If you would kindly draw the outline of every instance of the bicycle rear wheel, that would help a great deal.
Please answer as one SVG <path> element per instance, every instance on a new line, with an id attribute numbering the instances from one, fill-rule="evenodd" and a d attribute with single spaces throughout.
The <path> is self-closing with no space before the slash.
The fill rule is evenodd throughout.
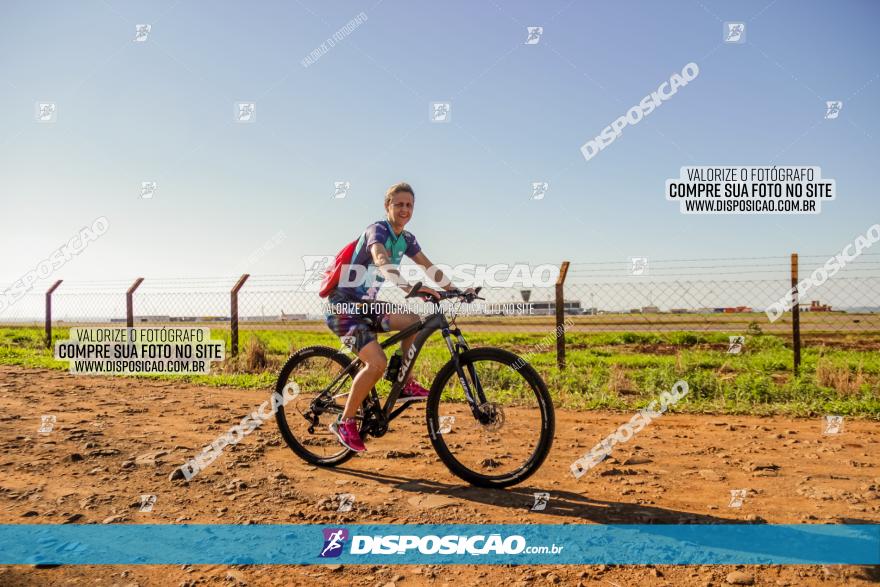
<path id="1" fill-rule="evenodd" d="M 554 437 L 555 421 L 552 402 L 542 378 L 530 365 L 513 353 L 497 348 L 478 348 L 466 352 L 458 357 L 469 386 L 476 397 L 480 389 L 485 401 L 480 400 L 476 415 L 468 401 L 452 360 L 441 369 L 432 385 L 426 408 L 429 436 L 438 456 L 455 475 L 476 486 L 501 488 L 520 483 L 536 472 L 548 455 Z"/>
<path id="2" fill-rule="evenodd" d="M 276 392 L 280 394 L 289 383 L 296 383 L 300 390 L 299 395 L 285 406 L 279 406 L 276 415 L 276 421 L 283 438 L 292 451 L 309 463 L 321 466 L 334 466 L 347 462 L 355 453 L 342 446 L 328 427 L 341 411 L 347 399 L 354 373 L 350 373 L 333 387 L 335 396 L 330 402 L 336 411 L 313 411 L 312 403 L 352 361 L 349 357 L 330 347 L 315 346 L 302 349 L 290 357 L 281 370 L 276 385 Z M 358 409 L 358 419 L 362 425 L 362 410 Z"/>

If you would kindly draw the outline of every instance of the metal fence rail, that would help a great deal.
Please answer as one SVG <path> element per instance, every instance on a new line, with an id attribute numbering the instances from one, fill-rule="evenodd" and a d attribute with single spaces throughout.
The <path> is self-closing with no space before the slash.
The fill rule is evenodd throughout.
<path id="1" fill-rule="evenodd" d="M 786 297 L 793 284 L 810 276 L 822 278 L 822 266 L 832 255 L 792 256 L 786 257 L 663 260 L 647 262 L 644 258 L 631 258 L 624 261 L 562 264 L 556 284 L 540 288 L 484 288 L 485 302 L 466 307 L 458 321 L 473 331 L 554 334 L 558 367 L 565 368 L 566 334 L 613 332 L 660 333 L 675 331 L 727 333 L 745 335 L 761 333 L 790 337 L 794 355 L 793 368 L 796 372 L 805 335 L 833 345 L 836 337 L 880 331 L 880 254 L 865 254 L 819 284 L 815 284 L 775 320 L 765 310 Z M 139 277 L 128 281 L 71 282 L 58 280 L 44 293 L 27 294 L 0 314 L 0 324 L 45 324 L 47 345 L 52 346 L 52 325 L 93 324 L 204 324 L 231 329 L 232 353 L 238 352 L 238 329 L 264 327 L 323 332 L 324 301 L 308 287 L 313 275 L 244 275 L 236 276 L 164 279 Z M 382 288 L 379 299 L 412 307 L 397 288 Z"/>

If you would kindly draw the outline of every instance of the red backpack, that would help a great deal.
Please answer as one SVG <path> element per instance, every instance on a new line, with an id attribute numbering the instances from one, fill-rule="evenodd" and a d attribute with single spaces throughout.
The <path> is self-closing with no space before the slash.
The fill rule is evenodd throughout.
<path id="1" fill-rule="evenodd" d="M 319 297 L 326 298 L 338 286 L 343 268 L 351 263 L 356 246 L 359 239 L 356 239 L 344 247 L 336 256 L 333 263 L 327 268 L 324 274 L 319 292 Z"/>

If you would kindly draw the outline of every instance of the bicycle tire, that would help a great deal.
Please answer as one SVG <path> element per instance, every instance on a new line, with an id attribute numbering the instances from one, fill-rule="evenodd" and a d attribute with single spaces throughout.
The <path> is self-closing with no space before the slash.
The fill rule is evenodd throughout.
<path id="1" fill-rule="evenodd" d="M 355 452 L 347 449 L 340 454 L 327 458 L 323 458 L 313 453 L 300 442 L 291 430 L 286 417 L 284 406 L 279 406 L 275 416 L 278 427 L 284 441 L 295 454 L 310 464 L 325 467 L 333 467 L 344 463 L 354 456 Z M 295 367 L 309 359 L 316 357 L 329 359 L 340 365 L 344 370 L 352 361 L 349 357 L 335 349 L 323 346 L 312 346 L 301 349 L 291 356 L 280 370 L 275 387 L 275 393 L 282 394 L 288 378 Z"/>
<path id="2" fill-rule="evenodd" d="M 484 347 L 466 351 L 459 356 L 459 363 L 465 368 L 470 363 L 476 361 L 495 361 L 511 368 L 521 360 L 522 364 L 516 371 L 523 376 L 536 395 L 541 410 L 542 422 L 540 438 L 532 455 L 522 466 L 512 473 L 497 476 L 485 475 L 471 470 L 458 461 L 447 447 L 443 435 L 439 431 L 439 409 L 442 392 L 451 377 L 458 376 L 452 359 L 444 365 L 438 373 L 431 387 L 426 406 L 426 420 L 429 437 L 436 452 L 442 461 L 453 474 L 475 486 L 487 488 L 504 488 L 523 482 L 538 470 L 548 455 L 552 445 L 555 429 L 555 413 L 550 395 L 542 378 L 532 366 L 513 353 L 499 348 Z"/>

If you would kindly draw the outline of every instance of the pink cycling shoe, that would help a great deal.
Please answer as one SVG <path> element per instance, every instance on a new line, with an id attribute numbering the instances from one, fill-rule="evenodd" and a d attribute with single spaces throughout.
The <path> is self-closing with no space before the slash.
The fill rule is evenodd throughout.
<path id="1" fill-rule="evenodd" d="M 360 436 L 357 426 L 357 421 L 353 417 L 345 420 L 338 419 L 329 425 L 330 431 L 334 433 L 341 444 L 352 451 L 359 452 L 366 451 L 366 448 Z"/>
<path id="2" fill-rule="evenodd" d="M 430 391 L 422 386 L 413 379 L 411 379 L 404 387 L 398 400 L 399 401 L 413 401 L 426 400 Z"/>

